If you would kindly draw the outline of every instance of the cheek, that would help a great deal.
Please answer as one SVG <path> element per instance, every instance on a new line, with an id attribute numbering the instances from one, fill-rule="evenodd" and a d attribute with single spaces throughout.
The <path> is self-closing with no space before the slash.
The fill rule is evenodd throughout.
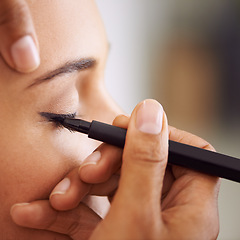
<path id="1" fill-rule="evenodd" d="M 62 156 L 64 157 L 65 161 L 69 162 L 70 161 L 72 165 L 80 165 L 83 161 L 99 144 L 99 143 L 88 138 L 87 135 L 75 132 L 70 132 L 69 130 L 60 128 L 62 129 L 56 130 L 55 129 L 54 134 L 52 134 L 48 139 L 48 140 L 51 144 L 52 148 L 56 151 Z"/>
<path id="2" fill-rule="evenodd" d="M 42 199 L 47 199 L 50 193 L 57 183 L 73 168 L 79 166 L 86 156 L 92 152 L 96 146 L 96 144 L 84 136 L 78 136 L 69 132 L 62 131 L 55 131 L 55 135 L 50 131 L 45 131 L 40 128 L 30 131 L 32 132 L 14 132 L 14 138 L 5 138 L 5 141 L 0 141 L 1 151 L 0 168 L 1 172 L 0 179 L 0 199 L 1 209 L 1 213 L 5 210 L 7 214 L 12 204 L 19 202 L 27 202 Z"/>

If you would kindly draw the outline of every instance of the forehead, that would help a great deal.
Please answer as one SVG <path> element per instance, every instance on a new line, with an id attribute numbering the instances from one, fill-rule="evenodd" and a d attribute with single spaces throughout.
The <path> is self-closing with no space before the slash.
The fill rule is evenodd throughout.
<path id="1" fill-rule="evenodd" d="M 39 68 L 31 74 L 20 74 L 7 67 L 0 58 L 1 82 L 2 87 L 6 85 L 10 89 L 12 84 L 15 89 L 19 85 L 29 85 L 29 82 L 38 77 L 44 73 L 59 67 L 66 62 L 82 58 L 86 58 L 90 57 L 95 59 L 100 62 L 104 62 L 107 51 L 107 41 L 103 24 L 94 0 L 73 0 L 69 1 L 63 0 L 27 0 L 30 9 L 39 43 L 41 63 Z"/>
<path id="2" fill-rule="evenodd" d="M 73 0 L 69 1 L 63 0 L 34 0 L 36 1 L 30 0 L 28 2 L 31 11 L 39 41 L 41 60 L 43 64 L 52 60 L 56 61 L 56 60 L 64 62 L 65 59 L 69 60 L 75 57 L 101 56 L 104 50 L 103 47 L 106 41 L 104 29 L 96 6 L 94 1 L 90 0 Z"/>

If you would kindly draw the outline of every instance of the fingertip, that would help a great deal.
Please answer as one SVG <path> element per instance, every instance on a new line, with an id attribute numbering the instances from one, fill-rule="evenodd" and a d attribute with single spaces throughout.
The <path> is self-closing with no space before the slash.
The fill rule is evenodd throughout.
<path id="1" fill-rule="evenodd" d="M 94 170 L 101 159 L 102 155 L 100 151 L 95 151 L 87 157 L 84 161 L 82 165 L 80 167 L 78 171 L 78 175 L 80 176 L 81 180 L 88 182 L 90 176 L 91 179 L 91 176 Z"/>
<path id="2" fill-rule="evenodd" d="M 67 192 L 70 188 L 71 184 L 71 182 L 69 178 L 64 178 L 54 189 L 50 195 L 49 198 L 49 200 L 52 206 L 56 209 L 61 210 L 65 208 L 64 206 L 65 200 L 64 202 L 65 196 Z"/>
<path id="3" fill-rule="evenodd" d="M 50 200 L 51 205 L 54 209 L 61 210 L 65 210 L 66 208 L 66 199 L 68 199 L 67 192 L 70 191 L 71 186 L 71 182 L 70 178 L 66 177 L 63 180 L 58 183 L 52 192 L 49 197 L 49 202 Z"/>
<path id="4" fill-rule="evenodd" d="M 68 197 L 69 199 L 68 192 L 70 191 L 71 187 L 71 182 L 69 178 L 64 178 L 54 189 L 50 195 L 49 198 L 50 203 L 53 208 L 57 210 L 67 210 L 68 208 L 69 202 Z"/>
<path id="5" fill-rule="evenodd" d="M 32 214 L 31 208 L 29 208 L 30 204 L 31 203 L 18 203 L 13 205 L 10 210 L 10 214 L 14 222 L 19 225 L 24 225 L 24 223 L 28 221 Z"/>
<path id="6" fill-rule="evenodd" d="M 84 170 L 86 166 L 95 166 L 98 164 L 95 162 L 85 162 L 87 163 L 83 163 L 79 168 L 79 173 L 84 167 Z"/>
<path id="7" fill-rule="evenodd" d="M 15 213 L 16 211 L 15 210 L 20 207 L 24 206 L 28 206 L 30 203 L 19 203 L 15 204 L 11 207 L 10 212 L 11 215 Z"/>
<path id="8" fill-rule="evenodd" d="M 106 144 L 103 144 L 99 149 L 99 158 L 95 165 L 94 162 L 90 161 L 89 160 L 83 163 L 79 170 L 79 175 L 80 179 L 86 183 L 92 184 L 96 184 L 105 182 L 115 173 L 120 169 L 122 161 L 122 149 L 121 149 L 117 147 Z"/>
<path id="9" fill-rule="evenodd" d="M 127 115 L 121 114 L 122 115 L 118 115 L 113 121 L 113 125 L 116 126 L 123 128 L 125 128 L 125 130 L 128 126 L 129 121 L 130 117 L 131 116 Z"/>
<path id="10" fill-rule="evenodd" d="M 91 175 L 95 168 L 97 164 L 93 162 L 88 162 L 90 163 L 85 163 L 80 166 L 78 173 L 81 180 L 85 182 L 89 182 L 89 176 L 91 179 Z"/>
<path id="11" fill-rule="evenodd" d="M 80 166 L 79 170 L 80 172 L 80 169 L 86 166 L 91 165 L 95 165 L 100 161 L 101 157 L 101 152 L 99 151 L 95 151 L 89 155 L 84 161 L 82 165 Z"/>
<path id="12" fill-rule="evenodd" d="M 65 211 L 63 210 L 68 210 L 68 206 L 66 206 L 66 199 L 65 201 L 66 197 L 66 196 L 63 195 L 65 194 L 58 193 L 54 194 L 51 194 L 49 198 L 49 201 L 52 207 L 56 210 Z"/>
<path id="13" fill-rule="evenodd" d="M 33 39 L 30 35 L 27 35 L 22 37 L 13 43 L 11 47 L 11 55 L 14 66 L 17 71 L 24 73 L 28 73 L 32 72 L 38 68 L 40 64 L 40 58 L 38 50 L 36 45 Z"/>
<path id="14" fill-rule="evenodd" d="M 65 178 L 59 183 L 57 185 L 52 192 L 50 196 L 51 199 L 51 196 L 58 194 L 59 196 L 59 194 L 62 195 L 66 193 L 70 187 L 71 183 L 70 179 L 66 177 L 67 178 Z"/>
<path id="15" fill-rule="evenodd" d="M 75 208 L 80 202 L 88 193 L 91 187 L 90 185 L 83 182 L 80 178 L 78 174 L 78 168 L 75 168 L 56 186 L 50 195 L 49 200 L 52 207 L 57 210 L 63 211 Z"/>
<path id="16" fill-rule="evenodd" d="M 161 104 L 154 100 L 146 100 L 141 103 L 141 104 L 137 110 L 136 121 L 136 126 L 138 130 L 144 133 L 150 134 L 154 134 L 156 135 L 160 133 L 162 129 L 163 115 L 163 109 L 161 105 Z"/>

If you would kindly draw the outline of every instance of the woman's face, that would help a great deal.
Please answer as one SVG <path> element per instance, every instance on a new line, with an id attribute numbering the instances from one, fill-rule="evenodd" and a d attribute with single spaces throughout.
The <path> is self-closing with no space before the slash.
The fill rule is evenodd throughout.
<path id="1" fill-rule="evenodd" d="M 10 215 L 10 209 L 13 204 L 20 202 L 27 202 L 40 199 L 47 199 L 55 184 L 60 180 L 73 168 L 80 165 L 84 158 L 93 151 L 98 144 L 83 134 L 73 133 L 65 129 L 59 128 L 40 115 L 41 111 L 59 114 L 74 114 L 86 120 L 96 119 L 110 123 L 119 111 L 105 91 L 103 80 L 105 63 L 108 50 L 108 45 L 104 29 L 96 7 L 93 0 L 73 0 L 69 1 L 61 0 L 50 1 L 46 0 L 39 1 L 35 0 L 28 0 L 39 41 L 41 61 L 39 69 L 33 73 L 25 75 L 15 72 L 7 67 L 4 62 L 0 59 L 0 123 L 1 127 L 0 136 L 0 239 L 24 239 L 50 239 L 48 233 L 41 234 L 37 231 L 32 231 L 18 227 L 12 222 Z"/>

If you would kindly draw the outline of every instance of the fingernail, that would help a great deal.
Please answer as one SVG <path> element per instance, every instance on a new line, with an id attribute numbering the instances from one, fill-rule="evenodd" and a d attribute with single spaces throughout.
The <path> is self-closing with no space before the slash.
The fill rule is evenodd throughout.
<path id="1" fill-rule="evenodd" d="M 144 133 L 153 134 L 158 134 L 161 132 L 162 128 L 163 109 L 161 105 L 156 101 L 152 100 L 147 100 L 143 102 L 139 109 L 137 113 L 136 125 L 137 129 Z"/>
<path id="2" fill-rule="evenodd" d="M 16 203 L 18 204 L 14 204 L 11 208 L 10 213 L 12 216 L 13 210 L 15 207 L 20 207 L 30 205 L 30 203 Z"/>
<path id="3" fill-rule="evenodd" d="M 84 161 L 82 165 L 81 165 L 79 170 L 83 167 L 89 165 L 96 165 L 97 163 L 101 158 L 101 152 L 99 151 L 95 151 L 87 157 Z"/>
<path id="4" fill-rule="evenodd" d="M 21 38 L 14 43 L 11 48 L 11 52 L 14 63 L 17 69 L 18 70 L 22 72 L 30 72 L 34 70 L 38 67 L 40 63 L 40 59 L 38 51 L 36 46 L 31 36 L 28 35 Z"/>
<path id="5" fill-rule="evenodd" d="M 62 195 L 66 193 L 69 188 L 71 183 L 69 178 L 64 178 L 54 189 L 51 194 L 51 196 L 53 195 L 60 194 Z"/>

